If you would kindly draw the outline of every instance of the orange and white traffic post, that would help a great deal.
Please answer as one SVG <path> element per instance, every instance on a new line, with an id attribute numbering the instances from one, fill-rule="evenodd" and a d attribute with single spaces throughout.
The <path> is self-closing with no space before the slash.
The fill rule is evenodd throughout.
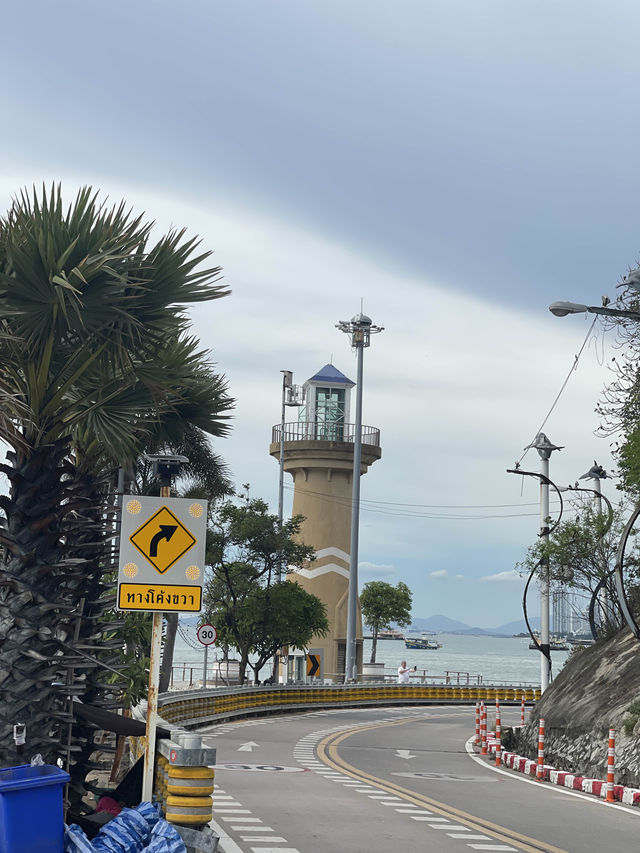
<path id="1" fill-rule="evenodd" d="M 496 708 L 495 731 L 496 746 L 495 753 L 495 766 L 500 766 L 502 762 L 501 761 L 501 722 L 499 701 L 496 697 Z"/>
<path id="2" fill-rule="evenodd" d="M 614 802 L 614 784 L 615 762 L 615 729 L 611 728 L 609 731 L 609 735 L 607 757 L 607 773 L 606 802 Z"/>
<path id="3" fill-rule="evenodd" d="M 538 761 L 536 775 L 537 780 L 543 780 L 544 768 L 544 752 L 545 730 L 545 720 L 541 717 L 539 721 L 538 753 Z"/>
<path id="4" fill-rule="evenodd" d="M 525 696 L 523 693 L 521 698 L 520 717 L 520 725 L 523 726 L 525 725 Z"/>
<path id="5" fill-rule="evenodd" d="M 482 701 L 481 710 L 481 755 L 487 755 L 487 713 L 485 704 Z"/>
<path id="6" fill-rule="evenodd" d="M 475 709 L 475 744 L 478 745 L 481 739 L 480 734 L 480 702 L 476 700 Z"/>

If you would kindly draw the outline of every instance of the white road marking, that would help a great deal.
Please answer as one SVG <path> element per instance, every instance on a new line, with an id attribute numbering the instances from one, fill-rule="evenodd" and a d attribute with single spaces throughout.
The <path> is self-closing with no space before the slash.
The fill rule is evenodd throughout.
<path id="1" fill-rule="evenodd" d="M 219 837 L 220 841 L 220 848 L 226 853 L 245 853 L 237 844 L 225 831 L 223 827 L 218 824 L 215 820 L 210 820 L 209 825 Z"/>
<path id="2" fill-rule="evenodd" d="M 544 789 L 550 790 L 554 793 L 577 797 L 598 806 L 624 810 L 627 813 L 640 817 L 639 809 L 618 802 L 608 803 L 596 795 L 570 790 L 558 785 L 548 785 L 533 778 L 525 776 L 517 771 L 501 769 L 484 761 L 473 752 L 473 743 L 475 739 L 475 734 L 468 739 L 465 745 L 466 752 L 470 758 L 483 767 L 492 771 L 508 777 L 513 780 L 534 785 L 540 790 Z"/>
<path id="3" fill-rule="evenodd" d="M 286 839 L 282 837 L 267 836 L 261 837 L 242 836 L 242 841 L 267 841 L 275 843 L 285 842 L 286 844 Z"/>
<path id="4" fill-rule="evenodd" d="M 275 848 L 271 847 L 252 847 L 251 850 L 255 853 L 300 853 L 296 848 L 283 848 L 279 847 Z"/>
<path id="5" fill-rule="evenodd" d="M 395 808 L 398 813 L 410 814 L 431 815 L 432 812 L 420 808 L 416 806 L 409 808 Z"/>
<path id="6" fill-rule="evenodd" d="M 274 830 L 270 827 L 261 825 L 257 826 L 234 825 L 230 827 L 232 830 L 248 832 L 273 832 Z"/>
<path id="7" fill-rule="evenodd" d="M 450 837 L 455 838 L 477 840 L 484 840 L 489 841 L 491 840 L 488 836 L 479 834 L 453 833 L 448 833 Z"/>
<path id="8" fill-rule="evenodd" d="M 416 757 L 415 755 L 410 753 L 410 750 L 405 750 L 397 749 L 396 752 L 396 756 L 403 759 L 410 759 Z"/>
<path id="9" fill-rule="evenodd" d="M 228 808 L 216 809 L 214 805 L 214 810 L 215 814 L 223 815 L 228 814 L 228 815 L 241 814 L 251 814 L 250 810 L 246 809 L 234 809 Z"/>
<path id="10" fill-rule="evenodd" d="M 474 849 L 480 850 L 497 851 L 516 851 L 516 848 L 506 845 L 475 844 L 469 844 L 468 846 Z"/>
<path id="11" fill-rule="evenodd" d="M 261 823 L 261 819 L 253 817 L 222 817 L 222 820 L 226 822 L 247 823 Z"/>

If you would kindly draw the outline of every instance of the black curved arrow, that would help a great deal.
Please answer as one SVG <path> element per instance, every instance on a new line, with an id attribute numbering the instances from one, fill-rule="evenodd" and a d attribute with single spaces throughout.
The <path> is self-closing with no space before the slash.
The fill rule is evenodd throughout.
<path id="1" fill-rule="evenodd" d="M 178 528 L 178 525 L 170 525 L 160 524 L 160 530 L 151 538 L 149 549 L 149 557 L 157 557 L 158 547 L 159 542 L 163 540 L 169 541 Z"/>
<path id="2" fill-rule="evenodd" d="M 311 676 L 315 676 L 318 672 L 320 668 L 320 661 L 319 656 L 312 654 L 308 654 L 308 660 L 307 675 Z"/>

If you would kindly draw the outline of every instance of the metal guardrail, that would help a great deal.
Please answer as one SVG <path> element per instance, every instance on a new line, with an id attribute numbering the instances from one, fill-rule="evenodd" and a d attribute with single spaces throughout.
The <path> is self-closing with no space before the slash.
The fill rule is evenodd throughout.
<path id="1" fill-rule="evenodd" d="M 285 442 L 302 441 L 329 441 L 353 444 L 355 440 L 355 434 L 356 428 L 355 424 L 346 424 L 327 422 L 302 421 L 282 424 L 278 424 L 272 427 L 272 443 L 280 443 L 283 425 Z M 361 429 L 361 438 L 362 444 L 378 447 L 380 446 L 380 429 L 363 425 Z"/>
<path id="2" fill-rule="evenodd" d="M 483 681 L 483 676 L 479 674 L 474 674 L 464 671 L 445 671 L 443 675 L 436 675 L 425 669 L 420 669 L 410 673 L 410 683 L 457 685 L 481 685 Z M 171 671 L 170 688 L 199 688 L 203 682 L 203 665 L 190 662 L 173 664 Z M 225 662 L 221 661 L 207 667 L 207 686 L 214 688 L 228 686 L 237 684 L 237 667 L 225 668 Z M 387 683 L 395 683 L 398 677 L 394 674 L 382 677 L 362 675 L 358 683 L 369 684 L 380 681 Z M 327 680 L 338 685 L 342 684 L 343 675 L 326 673 Z M 245 686 L 254 686 L 250 682 Z"/>
<path id="3" fill-rule="evenodd" d="M 189 727 L 196 727 L 233 719 L 321 708 L 390 706 L 397 705 L 432 705 L 456 704 L 473 705 L 478 700 L 491 701 L 498 699 L 504 704 L 519 704 L 523 696 L 529 705 L 541 697 L 539 687 L 516 685 L 486 685 L 418 684 L 410 685 L 381 683 L 374 684 L 306 686 L 302 685 L 269 685 L 253 687 L 224 688 L 167 693 L 159 697 L 160 714 L 167 723 Z"/>

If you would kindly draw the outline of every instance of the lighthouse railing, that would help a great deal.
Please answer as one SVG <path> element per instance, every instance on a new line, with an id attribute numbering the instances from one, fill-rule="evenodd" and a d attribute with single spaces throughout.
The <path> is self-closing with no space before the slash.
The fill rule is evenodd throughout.
<path id="1" fill-rule="evenodd" d="M 327 421 L 323 422 L 301 421 L 275 425 L 272 429 L 272 443 L 277 443 L 281 441 L 282 428 L 284 427 L 284 442 L 301 441 L 329 441 L 353 444 L 355 440 L 355 424 L 351 424 Z M 361 440 L 363 444 L 380 447 L 380 430 L 374 427 L 362 425 L 361 430 Z"/>

